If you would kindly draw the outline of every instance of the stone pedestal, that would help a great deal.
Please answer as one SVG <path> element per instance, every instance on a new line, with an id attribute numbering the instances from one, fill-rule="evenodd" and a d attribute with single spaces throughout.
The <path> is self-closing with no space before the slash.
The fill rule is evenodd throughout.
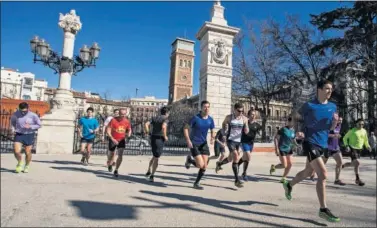
<path id="1" fill-rule="evenodd" d="M 73 108 L 75 103 L 71 92 L 67 90 L 60 90 L 58 89 L 53 100 L 51 102 L 52 107 L 51 111 L 41 118 L 42 126 L 38 132 L 36 153 L 47 154 L 72 154 L 73 152 L 74 131 L 75 125 L 76 115 Z"/>
<path id="2" fill-rule="evenodd" d="M 205 22 L 197 34 L 197 38 L 200 42 L 201 59 L 200 66 L 200 79 L 199 102 L 199 106 L 201 101 L 207 100 L 211 103 L 210 114 L 214 119 L 216 130 L 220 129 L 223 121 L 226 116 L 232 112 L 231 104 L 232 84 L 232 53 L 234 36 L 239 32 L 238 28 L 228 26 L 224 16 L 224 8 L 217 0 L 212 9 L 212 17 L 211 22 Z M 210 152 L 213 154 L 213 145 Z"/>

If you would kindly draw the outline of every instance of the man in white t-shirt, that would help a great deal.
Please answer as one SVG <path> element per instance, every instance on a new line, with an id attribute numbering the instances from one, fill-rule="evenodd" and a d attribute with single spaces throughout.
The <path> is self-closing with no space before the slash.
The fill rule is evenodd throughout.
<path id="1" fill-rule="evenodd" d="M 119 115 L 119 109 L 114 109 L 113 114 L 113 116 L 108 116 L 105 121 L 102 130 L 102 141 L 105 141 L 106 131 L 108 125 L 114 117 L 118 117 Z M 107 166 L 109 167 L 113 167 L 109 165 L 111 164 L 115 165 L 115 155 L 113 159 L 110 157 L 112 157 L 110 152 L 108 150 L 107 157 L 108 157 L 107 162 Z"/>

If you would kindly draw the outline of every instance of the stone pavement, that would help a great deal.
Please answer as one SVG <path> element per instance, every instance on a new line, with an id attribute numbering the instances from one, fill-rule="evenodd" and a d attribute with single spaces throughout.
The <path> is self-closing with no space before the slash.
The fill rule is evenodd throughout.
<path id="1" fill-rule="evenodd" d="M 162 157 L 157 175 L 154 183 L 147 182 L 144 177 L 149 156 L 124 156 L 124 163 L 120 169 L 120 175 L 117 180 L 105 169 L 105 156 L 92 156 L 91 165 L 86 167 L 79 164 L 80 157 L 76 155 L 34 155 L 30 173 L 15 174 L 13 170 L 16 164 L 13 156 L 1 154 L 1 226 L 77 226 L 132 226 L 136 227 L 155 226 L 225 227 L 252 226 L 324 226 L 371 227 L 376 225 L 376 160 L 362 159 L 361 176 L 367 183 L 364 187 L 355 186 L 352 168 L 343 170 L 342 177 L 348 186 L 334 186 L 334 160 L 329 161 L 328 200 L 328 207 L 343 220 L 337 224 L 332 224 L 318 217 L 318 203 L 314 183 L 307 179 L 294 188 L 292 201 L 286 200 L 279 176 L 270 176 L 268 172 L 271 163 L 277 163 L 277 158 L 271 155 L 255 154 L 249 169 L 253 179 L 241 189 L 236 189 L 233 183 L 233 177 L 230 165 L 224 166 L 224 170 L 218 176 L 214 171 L 214 162 L 211 163 L 201 184 L 206 188 L 202 191 L 193 189 L 192 184 L 197 172 L 196 167 L 187 170 L 183 167 L 184 157 Z M 304 167 L 305 157 L 296 157 L 291 177 Z"/>

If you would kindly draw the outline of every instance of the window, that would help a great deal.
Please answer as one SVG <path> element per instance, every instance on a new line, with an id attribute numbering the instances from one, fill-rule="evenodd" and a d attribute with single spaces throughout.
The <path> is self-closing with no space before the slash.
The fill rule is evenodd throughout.
<path id="1" fill-rule="evenodd" d="M 271 126 L 267 126 L 267 135 L 270 136 L 272 135 L 272 130 Z"/>
<path id="2" fill-rule="evenodd" d="M 273 110 L 269 109 L 268 110 L 268 116 L 271 116 L 271 111 Z"/>
<path id="3" fill-rule="evenodd" d="M 280 115 L 279 110 L 276 110 L 275 113 L 276 113 L 276 117 L 279 117 L 279 113 Z"/>
<path id="4" fill-rule="evenodd" d="M 184 67 L 187 67 L 187 60 L 184 60 Z"/>
<path id="5" fill-rule="evenodd" d="M 191 68 L 191 61 L 188 61 L 188 67 Z"/>
<path id="6" fill-rule="evenodd" d="M 287 117 L 287 111 L 282 112 L 284 113 L 284 117 Z"/>
<path id="7" fill-rule="evenodd" d="M 24 78 L 24 84 L 27 85 L 33 85 L 33 79 L 31 78 Z"/>
<path id="8" fill-rule="evenodd" d="M 180 65 L 178 66 L 183 67 L 183 60 L 181 58 L 180 63 Z"/>
<path id="9" fill-rule="evenodd" d="M 156 105 L 154 104 L 156 103 L 151 103 L 152 106 Z"/>
<path id="10" fill-rule="evenodd" d="M 37 101 L 40 101 L 41 99 L 41 97 L 37 97 Z"/>
<path id="11" fill-rule="evenodd" d="M 30 95 L 24 95 L 22 96 L 23 100 L 31 100 L 31 99 Z"/>

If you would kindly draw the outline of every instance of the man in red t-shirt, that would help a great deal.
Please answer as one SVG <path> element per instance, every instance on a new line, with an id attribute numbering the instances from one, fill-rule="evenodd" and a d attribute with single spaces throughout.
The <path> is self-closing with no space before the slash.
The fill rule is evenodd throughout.
<path id="1" fill-rule="evenodd" d="M 118 177 L 118 169 L 120 166 L 122 162 L 123 152 L 125 148 L 126 140 L 126 138 L 130 137 L 132 132 L 131 127 L 131 125 L 129 121 L 126 117 L 126 109 L 120 109 L 119 116 L 113 118 L 107 127 L 107 133 L 110 139 L 109 142 L 109 150 L 111 154 L 111 161 L 115 155 L 115 151 L 118 147 L 118 157 L 116 163 L 116 167 L 114 173 L 115 177 Z M 108 167 L 110 171 L 112 168 Z M 110 167 L 113 164 L 109 164 Z"/>

